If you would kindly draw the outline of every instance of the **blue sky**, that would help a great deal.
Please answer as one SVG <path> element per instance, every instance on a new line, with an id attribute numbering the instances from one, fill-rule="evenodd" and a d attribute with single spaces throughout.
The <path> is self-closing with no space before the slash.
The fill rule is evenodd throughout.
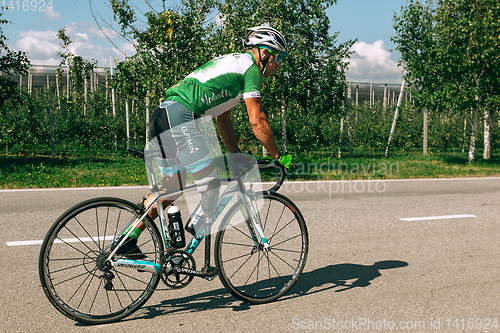
<path id="1" fill-rule="evenodd" d="M 0 5 L 9 7 L 2 18 L 12 21 L 13 24 L 1 25 L 5 35 L 9 38 L 8 43 L 11 48 L 28 52 L 33 64 L 57 65 L 60 60 L 56 54 L 59 42 L 55 36 L 57 29 L 67 26 L 67 34 L 73 39 L 73 50 L 76 54 L 97 59 L 100 66 L 109 65 L 109 56 L 123 57 L 119 51 L 105 38 L 97 26 L 91 12 L 89 0 L 29 0 L 30 6 L 23 7 L 23 0 L 0 0 Z M 394 33 L 392 22 L 394 12 L 400 12 L 401 6 L 405 6 L 405 0 L 338 0 L 338 2 L 327 10 L 331 26 L 331 34 L 340 30 L 339 42 L 357 38 L 358 42 L 352 47 L 355 52 L 351 57 L 347 80 L 355 82 L 367 82 L 371 80 L 378 82 L 396 83 L 401 82 L 401 72 L 397 65 L 399 53 L 389 51 L 396 46 L 389 40 Z M 104 0 L 92 0 L 92 5 L 96 12 L 109 22 L 112 18 L 112 12 Z M 114 43 L 127 53 L 132 53 L 133 49 L 118 38 L 113 38 Z M 148 10 L 144 0 L 131 1 L 141 10 Z M 149 1 L 158 6 L 162 1 Z"/>

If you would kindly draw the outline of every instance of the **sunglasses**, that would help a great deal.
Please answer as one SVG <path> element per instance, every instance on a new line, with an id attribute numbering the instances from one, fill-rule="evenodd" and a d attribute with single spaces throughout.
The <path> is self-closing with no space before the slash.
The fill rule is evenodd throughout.
<path id="1" fill-rule="evenodd" d="M 274 50 L 270 48 L 266 47 L 261 47 L 261 49 L 265 49 L 269 51 L 269 53 L 275 57 L 277 64 L 279 64 L 281 60 L 282 56 L 281 57 L 281 53 L 278 53 Z"/>

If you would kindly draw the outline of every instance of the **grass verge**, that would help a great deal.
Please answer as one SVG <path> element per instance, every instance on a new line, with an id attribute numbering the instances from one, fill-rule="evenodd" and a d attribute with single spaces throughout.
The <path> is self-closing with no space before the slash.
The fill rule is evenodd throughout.
<path id="1" fill-rule="evenodd" d="M 343 180 L 388 179 L 474 177 L 500 176 L 500 158 L 496 157 L 486 161 L 479 159 L 472 164 L 468 164 L 465 156 L 449 155 L 434 155 L 432 156 L 397 156 L 390 158 L 365 158 L 341 159 L 314 157 L 300 157 L 296 159 L 296 167 L 293 172 L 296 180 Z M 0 158 L 0 188 L 6 189 L 25 188 L 92 187 L 107 186 L 148 185 L 144 164 L 140 159 L 127 157 L 101 158 L 58 158 L 9 156 Z M 262 174 L 262 180 L 269 181 L 273 179 L 273 173 Z"/>

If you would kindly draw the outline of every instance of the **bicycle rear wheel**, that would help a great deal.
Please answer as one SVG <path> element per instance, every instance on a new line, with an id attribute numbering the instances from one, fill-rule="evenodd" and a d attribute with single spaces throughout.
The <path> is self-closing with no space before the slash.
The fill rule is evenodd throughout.
<path id="1" fill-rule="evenodd" d="M 288 198 L 276 193 L 270 194 L 264 193 L 264 204 L 259 213 L 262 228 L 270 246 L 269 250 L 265 251 L 262 246 L 256 246 L 252 238 L 246 223 L 231 225 L 231 221 L 241 219 L 245 208 L 241 202 L 237 202 L 228 212 L 222 223 L 222 229 L 217 235 L 215 243 L 215 259 L 221 281 L 225 287 L 232 295 L 241 300 L 253 304 L 259 304 L 274 301 L 290 290 L 299 277 L 305 265 L 308 251 L 308 234 L 304 220 L 299 210 Z"/>
<path id="2" fill-rule="evenodd" d="M 39 262 L 39 274 L 43 289 L 50 302 L 62 313 L 73 320 L 89 324 L 102 324 L 117 321 L 131 314 L 141 307 L 153 293 L 160 279 L 160 273 L 140 272 L 136 268 L 122 267 L 105 268 L 103 264 L 114 246 L 104 250 L 107 245 L 111 243 L 130 222 L 141 216 L 139 208 L 130 202 L 116 198 L 95 198 L 76 205 L 61 215 L 48 232 L 41 247 Z M 148 216 L 144 221 L 146 228 L 142 233 L 137 244 L 142 252 L 158 264 L 163 250 L 163 242 L 156 226 Z M 102 277 L 105 271 L 112 273 L 114 277 L 109 285 L 109 279 Z"/>

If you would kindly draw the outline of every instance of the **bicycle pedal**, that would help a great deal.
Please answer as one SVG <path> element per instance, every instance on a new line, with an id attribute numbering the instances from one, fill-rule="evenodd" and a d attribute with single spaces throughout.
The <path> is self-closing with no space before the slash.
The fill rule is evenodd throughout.
<path id="1" fill-rule="evenodd" d="M 206 279 L 211 280 L 216 276 L 217 276 L 219 271 L 216 267 L 209 266 L 207 267 L 203 267 L 201 271 L 205 276 Z"/>

